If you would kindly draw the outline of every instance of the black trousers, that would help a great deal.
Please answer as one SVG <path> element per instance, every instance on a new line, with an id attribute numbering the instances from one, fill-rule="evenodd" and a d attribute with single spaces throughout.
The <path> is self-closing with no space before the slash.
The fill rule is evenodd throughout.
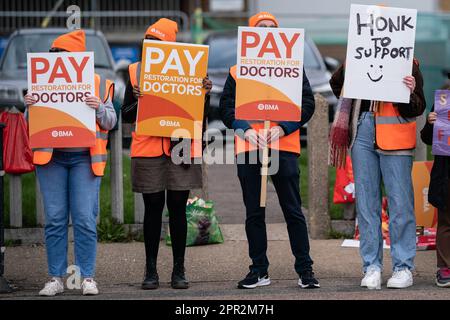
<path id="1" fill-rule="evenodd" d="M 299 178 L 298 155 L 287 152 L 279 152 L 279 169 L 277 173 L 271 176 L 287 226 L 290 242 L 292 252 L 295 257 L 295 269 L 298 274 L 312 270 L 312 266 L 313 262 L 309 254 L 310 248 L 306 220 L 301 208 L 301 202 L 299 186 Z M 246 231 L 249 247 L 249 253 L 252 263 L 249 270 L 264 273 L 268 272 L 269 262 L 267 255 L 267 237 L 265 219 L 265 208 L 260 207 L 261 174 L 260 176 L 261 163 L 249 165 L 247 161 L 246 164 L 238 164 L 238 175 L 243 193 L 243 198 L 246 209 Z"/>

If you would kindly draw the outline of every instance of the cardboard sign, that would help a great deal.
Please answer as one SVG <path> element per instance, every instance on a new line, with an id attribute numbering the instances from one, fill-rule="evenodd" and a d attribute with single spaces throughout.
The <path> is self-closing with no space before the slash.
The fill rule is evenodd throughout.
<path id="1" fill-rule="evenodd" d="M 208 54 L 209 46 L 157 41 L 145 40 L 143 45 L 140 81 L 140 89 L 145 96 L 139 98 L 136 128 L 136 133 L 140 135 L 149 136 L 173 137 L 193 139 L 201 139 L 204 108 L 205 94 L 202 83 L 207 74 Z"/>
<path id="2" fill-rule="evenodd" d="M 29 108 L 29 124 L 30 144 L 32 148 L 57 148 L 80 147 L 90 147 L 95 145 L 96 131 L 96 125 L 95 110 L 86 105 L 85 98 L 90 95 L 95 95 L 94 64 L 94 52 L 66 52 L 62 53 L 27 53 L 28 92 L 37 100 L 36 104 Z"/>
<path id="3" fill-rule="evenodd" d="M 351 8 L 348 38 L 347 55 L 345 66 L 345 79 L 343 96 L 347 98 L 402 103 L 410 103 L 410 91 L 403 82 L 404 77 L 412 75 L 417 15 L 417 10 L 409 9 L 392 8 L 376 6 L 352 5 Z"/>
<path id="4" fill-rule="evenodd" d="M 236 100 L 236 119 L 251 120 L 296 121 L 300 121 L 301 117 L 304 42 L 305 34 L 303 29 L 273 28 L 259 28 L 239 27 L 238 38 Z"/>
<path id="5" fill-rule="evenodd" d="M 416 225 L 426 228 L 435 228 L 437 225 L 437 218 L 438 210 L 431 205 L 428 201 L 428 192 L 430 181 L 430 175 L 433 164 L 433 162 L 414 162 L 413 167 L 412 175 L 414 190 L 415 207 L 416 221 Z"/>
<path id="6" fill-rule="evenodd" d="M 435 111 L 437 114 L 437 119 L 434 125 L 432 154 L 435 155 L 450 156 L 450 90 L 440 90 L 436 91 L 435 100 Z"/>

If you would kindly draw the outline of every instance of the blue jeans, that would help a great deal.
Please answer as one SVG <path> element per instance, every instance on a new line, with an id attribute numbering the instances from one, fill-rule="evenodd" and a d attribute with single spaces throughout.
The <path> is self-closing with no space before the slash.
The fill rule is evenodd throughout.
<path id="1" fill-rule="evenodd" d="M 74 248 L 75 264 L 80 268 L 81 276 L 86 277 L 93 277 L 95 273 L 96 250 L 97 242 L 96 219 L 98 212 L 98 200 L 101 178 L 94 175 L 91 168 L 91 162 L 89 151 L 83 152 L 68 152 L 54 151 L 51 161 L 47 164 L 36 168 L 39 182 L 43 198 L 45 214 L 45 240 L 47 252 L 49 276 L 62 277 L 66 275 L 68 265 L 67 260 L 69 211 L 71 215 L 74 233 Z"/>
<path id="2" fill-rule="evenodd" d="M 356 140 L 352 148 L 352 161 L 355 180 L 356 196 L 356 204 L 360 234 L 360 252 L 363 262 L 364 273 L 370 265 L 381 270 L 383 265 L 383 241 L 381 225 L 381 178 L 383 180 L 388 199 L 389 223 L 392 262 L 394 271 L 405 269 L 414 269 L 414 260 L 416 253 L 416 226 L 414 206 L 414 195 L 411 175 L 412 167 L 412 156 L 386 155 L 377 152 L 374 145 L 375 137 L 375 126 L 373 113 L 365 112 L 360 115 Z"/>

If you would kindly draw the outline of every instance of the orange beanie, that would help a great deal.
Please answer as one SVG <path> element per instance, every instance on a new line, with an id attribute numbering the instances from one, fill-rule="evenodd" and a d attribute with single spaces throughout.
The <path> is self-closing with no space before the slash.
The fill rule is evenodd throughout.
<path id="1" fill-rule="evenodd" d="M 163 18 L 162 18 L 148 28 L 145 34 L 145 37 L 149 35 L 154 37 L 162 41 L 176 42 L 176 35 L 178 31 L 178 27 L 176 22 L 169 19 Z"/>
<path id="2" fill-rule="evenodd" d="M 86 51 L 85 31 L 81 30 L 77 30 L 64 34 L 56 38 L 52 44 L 52 48 L 57 48 L 66 50 L 70 52 L 77 52 Z"/>
<path id="3" fill-rule="evenodd" d="M 278 22 L 274 15 L 271 14 L 267 12 L 260 12 L 255 15 L 249 18 L 249 26 L 252 27 L 256 27 L 256 26 L 260 21 L 265 20 L 270 20 L 274 22 L 277 27 L 279 26 Z"/>

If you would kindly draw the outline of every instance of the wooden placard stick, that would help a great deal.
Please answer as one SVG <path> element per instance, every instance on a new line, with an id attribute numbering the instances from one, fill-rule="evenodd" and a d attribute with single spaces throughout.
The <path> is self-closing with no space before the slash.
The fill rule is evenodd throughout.
<path id="1" fill-rule="evenodd" d="M 263 154 L 261 172 L 261 186 L 260 203 L 260 207 L 266 207 L 267 189 L 268 166 L 269 158 L 269 147 L 270 146 L 266 145 L 263 150 Z M 268 134 L 267 133 L 270 128 L 270 121 L 265 120 L 267 121 L 264 121 L 264 134 Z"/>

